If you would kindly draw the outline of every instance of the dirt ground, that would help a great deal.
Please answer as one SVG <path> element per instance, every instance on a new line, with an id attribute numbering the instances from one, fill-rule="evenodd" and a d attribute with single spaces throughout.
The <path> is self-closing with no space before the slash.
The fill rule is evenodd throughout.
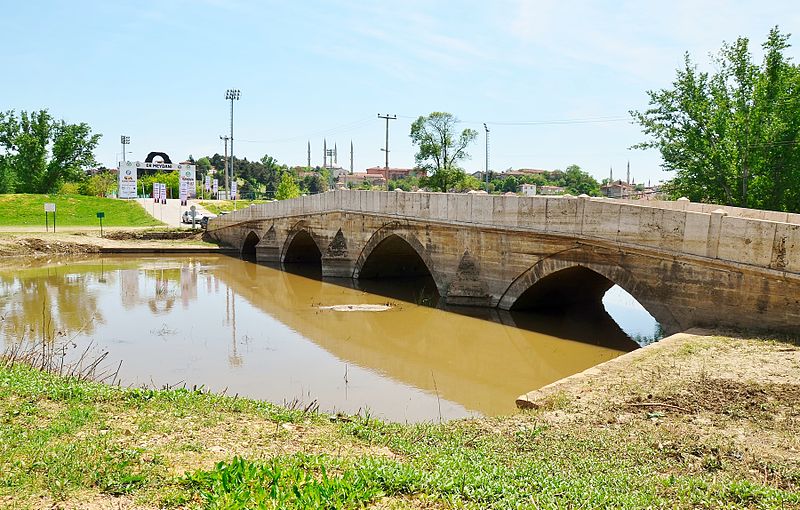
<path id="1" fill-rule="evenodd" d="M 183 247 L 213 248 L 217 246 L 206 241 L 205 231 L 153 229 L 113 229 L 105 232 L 104 237 L 100 237 L 99 232 L 76 229 L 55 233 L 11 232 L 0 232 L 0 257 L 63 255 L 73 255 L 98 252 L 108 248 L 148 248 Z"/>
<path id="2" fill-rule="evenodd" d="M 743 470 L 758 474 L 765 482 L 781 486 L 792 486 L 800 480 L 800 346 L 797 339 L 741 338 L 723 336 L 700 330 L 692 330 L 671 337 L 520 397 L 518 407 L 536 410 L 537 418 L 554 425 L 583 428 L 631 429 L 658 442 L 658 449 L 689 464 L 695 463 L 707 469 L 712 464 L 732 460 Z"/>

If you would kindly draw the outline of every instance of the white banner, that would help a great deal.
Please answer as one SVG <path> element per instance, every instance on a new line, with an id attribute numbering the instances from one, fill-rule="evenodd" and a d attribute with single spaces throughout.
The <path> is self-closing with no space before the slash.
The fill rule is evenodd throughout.
<path id="1" fill-rule="evenodd" d="M 237 183 L 235 180 L 231 182 L 231 189 L 230 191 L 231 195 L 230 199 L 235 200 L 237 199 L 237 194 L 238 190 Z"/>
<path id="2" fill-rule="evenodd" d="M 137 198 L 137 168 L 133 162 L 121 162 L 118 168 L 118 197 L 121 199 L 126 199 Z"/>
<path id="3" fill-rule="evenodd" d="M 153 188 L 152 193 L 153 198 L 155 203 L 161 202 L 160 201 L 160 183 L 155 183 L 155 181 L 152 185 Z"/>
<path id="4" fill-rule="evenodd" d="M 206 192 L 210 192 L 211 190 L 211 179 L 210 175 L 206 175 L 205 178 L 205 190 Z"/>
<path id="5" fill-rule="evenodd" d="M 167 186 L 165 183 L 161 183 L 160 186 L 160 190 L 161 202 L 162 204 L 166 204 L 167 198 Z"/>
<path id="6" fill-rule="evenodd" d="M 218 179 L 214 178 L 216 179 L 213 179 L 213 196 L 216 198 L 218 198 L 218 192 L 219 188 L 218 185 Z"/>
<path id="7" fill-rule="evenodd" d="M 188 165 L 180 164 L 178 165 L 179 179 L 182 187 L 185 184 L 187 194 L 187 198 L 196 198 L 196 165 Z"/>
<path id="8" fill-rule="evenodd" d="M 188 189 L 189 184 L 187 181 L 181 180 L 179 185 L 180 189 L 179 190 L 180 202 L 181 206 L 186 206 L 188 203 L 189 187 Z"/>

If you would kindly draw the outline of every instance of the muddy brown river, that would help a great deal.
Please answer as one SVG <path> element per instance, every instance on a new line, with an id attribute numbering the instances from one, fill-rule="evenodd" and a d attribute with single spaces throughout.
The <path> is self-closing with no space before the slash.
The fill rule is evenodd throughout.
<path id="1" fill-rule="evenodd" d="M 303 406 L 315 401 L 324 412 L 366 412 L 386 419 L 409 422 L 514 413 L 516 396 L 630 351 L 651 337 L 657 325 L 629 296 L 612 288 L 604 304 L 616 321 L 606 314 L 579 310 L 557 316 L 470 309 L 450 310 L 435 307 L 424 286 L 402 289 L 401 282 L 326 282 L 315 276 L 292 273 L 221 255 L 197 256 L 110 256 L 20 263 L 0 270 L 0 333 L 6 348 L 21 339 L 69 343 L 72 357 L 89 347 L 93 356 L 107 350 L 106 366 L 122 365 L 119 375 L 124 386 L 198 385 L 214 391 Z"/>

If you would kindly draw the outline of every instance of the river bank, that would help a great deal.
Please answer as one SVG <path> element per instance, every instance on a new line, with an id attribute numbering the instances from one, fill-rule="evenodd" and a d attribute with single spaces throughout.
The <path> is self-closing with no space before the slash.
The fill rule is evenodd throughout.
<path id="1" fill-rule="evenodd" d="M 21 364 L 0 366 L 0 411 L 3 439 L 0 443 L 0 505 L 17 508 L 154 508 L 158 507 L 315 508 L 325 502 L 331 508 L 408 508 L 699 507 L 786 508 L 800 505 L 800 387 L 794 377 L 800 367 L 800 349 L 796 339 L 738 338 L 695 332 L 671 336 L 658 348 L 646 348 L 599 369 L 558 383 L 531 397 L 537 408 L 506 417 L 411 425 L 385 423 L 368 416 L 330 416 L 228 396 L 211 395 L 192 389 L 125 389 L 48 374 Z"/>
<path id="2" fill-rule="evenodd" d="M 58 255 L 76 255 L 94 253 L 157 253 L 161 252 L 180 253 L 194 253 L 230 251 L 207 239 L 204 230 L 157 228 L 118 228 L 106 229 L 102 238 L 96 228 L 72 228 L 57 232 L 37 232 L 24 228 L 14 229 L 4 227 L 0 233 L 0 257 L 38 257 Z"/>

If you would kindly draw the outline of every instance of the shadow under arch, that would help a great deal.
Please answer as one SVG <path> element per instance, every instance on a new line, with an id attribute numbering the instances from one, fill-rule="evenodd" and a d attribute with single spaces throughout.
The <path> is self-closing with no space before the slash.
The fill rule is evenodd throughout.
<path id="1" fill-rule="evenodd" d="M 594 313 L 605 310 L 602 301 L 604 295 L 613 285 L 618 285 L 635 299 L 664 329 L 667 335 L 680 331 L 680 325 L 669 309 L 655 298 L 653 290 L 639 280 L 629 271 L 617 265 L 595 264 L 585 261 L 563 260 L 548 258 L 539 261 L 521 275 L 511 284 L 502 297 L 498 305 L 502 309 L 514 311 L 525 310 L 547 310 L 571 308 L 577 307 Z"/>
<path id="2" fill-rule="evenodd" d="M 317 242 L 311 233 L 301 221 L 292 229 L 283 245 L 280 258 L 281 262 L 281 267 L 285 270 L 294 273 L 314 278 L 321 278 L 322 268 L 322 252 Z"/>
<path id="3" fill-rule="evenodd" d="M 247 235 L 241 247 L 240 254 L 242 259 L 252 261 L 256 261 L 256 245 L 260 242 L 260 238 L 254 231 L 250 231 Z"/>

